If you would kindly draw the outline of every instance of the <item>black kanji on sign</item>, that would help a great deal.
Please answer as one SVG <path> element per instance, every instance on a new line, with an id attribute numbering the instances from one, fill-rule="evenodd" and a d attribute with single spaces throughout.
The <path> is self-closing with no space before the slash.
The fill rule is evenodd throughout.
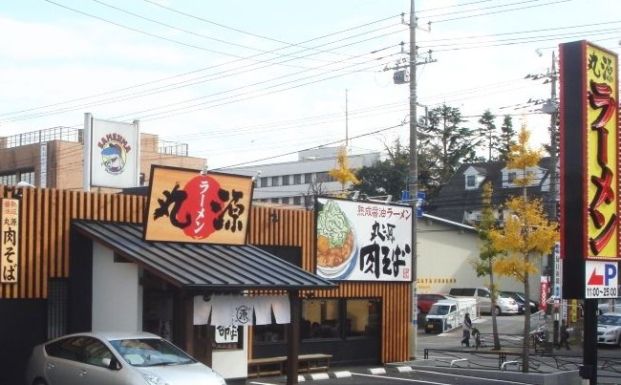
<path id="1" fill-rule="evenodd" d="M 154 210 L 154 220 L 164 216 L 168 216 L 172 225 L 183 229 L 191 224 L 191 214 L 186 212 L 186 219 L 183 223 L 177 220 L 177 214 L 180 209 L 182 204 L 187 199 L 187 194 L 185 191 L 178 189 L 180 188 L 179 184 L 176 184 L 171 191 L 166 190 L 161 193 L 167 199 L 163 200 L 158 198 L 159 207 Z M 172 204 L 172 209 L 169 208 Z"/>
<path id="2" fill-rule="evenodd" d="M 359 267 L 360 271 L 363 271 L 364 274 L 370 273 L 374 274 L 377 279 L 380 275 L 380 253 L 384 254 L 384 250 L 381 250 L 379 245 L 377 243 L 373 243 L 360 248 Z M 388 249 L 385 245 L 382 249 Z"/>
<path id="3" fill-rule="evenodd" d="M 224 209 L 214 220 L 214 228 L 218 230 L 224 229 L 232 232 L 241 231 L 243 228 L 243 224 L 240 218 L 245 210 L 245 206 L 239 202 L 245 194 L 241 191 L 237 191 L 233 189 L 231 193 L 226 190 L 220 189 L 218 193 L 219 198 L 224 202 L 228 202 Z"/>

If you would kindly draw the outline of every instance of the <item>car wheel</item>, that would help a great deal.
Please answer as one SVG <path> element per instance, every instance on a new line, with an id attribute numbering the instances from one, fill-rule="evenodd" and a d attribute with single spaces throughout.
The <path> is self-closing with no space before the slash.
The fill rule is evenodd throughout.
<path id="1" fill-rule="evenodd" d="M 501 315 L 501 311 L 500 307 L 496 306 L 494 309 L 494 314 L 495 316 L 499 316 Z"/>
<path id="2" fill-rule="evenodd" d="M 35 381 L 34 379 L 33 385 L 47 385 L 46 381 L 42 379 L 36 379 Z"/>

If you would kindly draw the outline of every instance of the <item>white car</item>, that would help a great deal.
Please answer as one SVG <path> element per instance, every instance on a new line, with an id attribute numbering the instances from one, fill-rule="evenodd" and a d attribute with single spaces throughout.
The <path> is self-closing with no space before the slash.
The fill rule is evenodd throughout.
<path id="1" fill-rule="evenodd" d="M 597 332 L 598 340 L 597 340 L 599 344 L 608 344 L 621 346 L 621 313 L 605 313 L 605 314 L 598 316 L 598 325 Z"/>
<path id="2" fill-rule="evenodd" d="M 26 372 L 27 385 L 72 385 L 77 384 L 102 385 L 226 385 L 225 380 L 210 368 L 199 362 L 166 340 L 149 333 L 81 333 L 64 336 L 34 347 Z"/>

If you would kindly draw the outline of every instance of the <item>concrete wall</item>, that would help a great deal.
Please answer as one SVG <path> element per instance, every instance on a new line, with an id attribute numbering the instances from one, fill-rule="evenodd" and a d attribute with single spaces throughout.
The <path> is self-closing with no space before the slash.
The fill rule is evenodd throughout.
<path id="1" fill-rule="evenodd" d="M 214 350 L 212 354 L 212 368 L 226 379 L 241 378 L 246 378 L 248 374 L 248 343 L 249 345 L 248 327 L 244 326 L 243 337 L 244 338 L 243 345 L 243 349 L 233 350 L 222 350 L 220 351 Z"/>
<path id="2" fill-rule="evenodd" d="M 121 331 L 134 332 L 142 330 L 142 289 L 139 283 L 139 269 L 135 263 L 119 262 L 114 262 L 113 251 L 95 242 L 93 246 L 93 280 L 92 327 L 93 331 Z"/>

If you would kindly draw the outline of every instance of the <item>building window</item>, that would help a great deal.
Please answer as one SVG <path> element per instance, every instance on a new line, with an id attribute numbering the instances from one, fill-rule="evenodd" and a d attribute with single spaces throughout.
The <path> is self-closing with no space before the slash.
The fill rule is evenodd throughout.
<path id="1" fill-rule="evenodd" d="M 253 341 L 260 344 L 273 343 L 281 343 L 286 342 L 286 324 L 277 324 L 273 312 L 271 315 L 272 323 L 268 325 L 260 325 L 254 326 L 253 331 Z"/>
<path id="2" fill-rule="evenodd" d="M 268 178 L 266 177 L 261 177 L 260 180 L 260 187 L 268 187 Z"/>
<path id="3" fill-rule="evenodd" d="M 301 335 L 303 339 L 332 339 L 341 337 L 341 318 L 339 308 L 339 300 L 335 299 L 330 299 L 326 300 L 305 300 L 302 304 L 302 314 Z"/>
<path id="4" fill-rule="evenodd" d="M 467 175 L 466 178 L 466 186 L 471 188 L 475 187 L 476 183 L 476 176 L 474 175 Z"/>
<path id="5" fill-rule="evenodd" d="M 290 176 L 289 175 L 285 175 L 283 176 L 282 177 L 282 185 L 285 186 L 289 185 L 290 179 L 289 180 Z"/>
<path id="6" fill-rule="evenodd" d="M 290 202 L 290 201 L 289 197 L 284 197 L 281 199 L 281 203 L 285 204 L 289 204 Z"/>
<path id="7" fill-rule="evenodd" d="M 270 201 L 272 203 L 279 203 L 279 198 L 271 198 Z"/>
<path id="8" fill-rule="evenodd" d="M 302 178 L 301 180 L 302 174 L 296 174 L 294 175 L 293 176 L 293 180 L 294 178 L 293 184 L 296 185 L 302 184 Z"/>
<path id="9" fill-rule="evenodd" d="M 279 186 L 279 176 L 274 176 L 272 177 L 271 178 L 271 186 Z"/>
<path id="10" fill-rule="evenodd" d="M 17 182 L 17 174 L 6 174 L 4 175 L 0 175 L 0 184 L 5 185 L 15 185 Z"/>
<path id="11" fill-rule="evenodd" d="M 305 173 L 304 176 L 304 183 L 309 184 L 313 182 L 312 175 L 312 173 Z"/>
<path id="12" fill-rule="evenodd" d="M 297 197 L 293 197 L 293 204 L 295 205 L 299 205 L 297 206 L 301 205 L 301 197 L 299 196 L 295 196 Z"/>
<path id="13" fill-rule="evenodd" d="M 321 183 L 323 183 L 331 181 L 332 179 L 328 172 L 318 172 L 320 173 L 316 173 L 316 182 Z"/>
<path id="14" fill-rule="evenodd" d="M 517 176 L 517 173 L 515 172 L 509 172 L 508 175 L 508 183 L 514 183 L 515 180 Z"/>
<path id="15" fill-rule="evenodd" d="M 345 337 L 359 337 L 363 336 L 376 335 L 379 329 L 380 324 L 381 310 L 380 304 L 378 300 L 357 299 L 351 299 L 346 301 Z"/>

